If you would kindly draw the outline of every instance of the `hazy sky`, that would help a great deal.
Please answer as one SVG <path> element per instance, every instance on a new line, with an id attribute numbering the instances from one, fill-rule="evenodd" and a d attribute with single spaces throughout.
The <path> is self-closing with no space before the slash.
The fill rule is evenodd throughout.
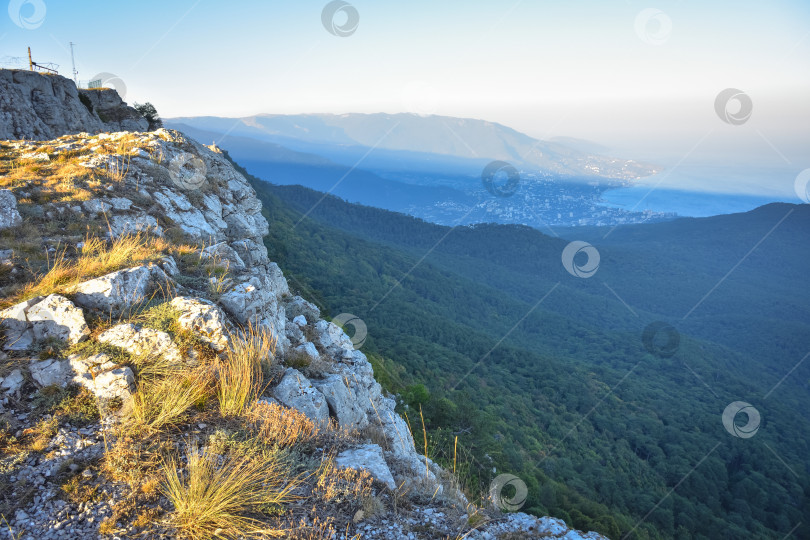
<path id="1" fill-rule="evenodd" d="M 127 85 L 127 101 L 152 101 L 163 116 L 198 115 L 240 116 L 261 113 L 409 111 L 481 118 L 500 122 L 537 137 L 570 136 L 598 141 L 622 156 L 659 159 L 670 165 L 682 159 L 722 158 L 800 170 L 810 167 L 810 2 L 805 0 L 684 2 L 588 1 L 351 1 L 360 19 L 355 31 L 344 38 L 329 33 L 321 20 L 326 1 L 261 1 L 221 2 L 194 0 L 121 2 L 99 1 L 13 0 L 0 28 L 1 56 L 22 57 L 30 44 L 36 61 L 59 63 L 61 73 L 70 76 L 69 42 L 74 40 L 80 80 L 104 71 L 118 75 Z M 715 97 L 725 88 L 737 88 L 750 97 L 753 108 L 750 118 L 739 126 L 726 123 L 715 113 Z M 348 20 L 344 10 L 333 18 L 339 28 Z M 733 115 L 740 103 L 731 101 L 728 111 Z"/>

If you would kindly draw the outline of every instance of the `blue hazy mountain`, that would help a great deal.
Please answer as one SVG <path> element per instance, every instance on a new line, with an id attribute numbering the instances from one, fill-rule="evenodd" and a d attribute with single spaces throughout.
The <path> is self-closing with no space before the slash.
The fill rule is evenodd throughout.
<path id="1" fill-rule="evenodd" d="M 282 185 L 298 184 L 335 195 L 349 201 L 409 214 L 435 223 L 449 225 L 489 222 L 522 224 L 542 229 L 550 226 L 599 225 L 655 221 L 671 218 L 674 214 L 622 208 L 606 204 L 601 197 L 607 189 L 628 185 L 632 180 L 595 176 L 582 169 L 583 162 L 596 170 L 609 160 L 612 174 L 622 175 L 636 166 L 631 163 L 582 153 L 557 144 L 540 142 L 503 126 L 486 122 L 442 117 L 419 117 L 412 115 L 304 115 L 300 117 L 262 116 L 236 120 L 211 117 L 177 119 L 166 122 L 167 126 L 180 130 L 199 140 L 213 141 L 226 150 L 251 173 Z M 518 150 L 528 146 L 531 151 L 542 148 L 553 170 L 541 169 L 537 163 L 523 165 L 516 191 L 509 197 L 493 196 L 482 183 L 482 171 L 494 158 L 520 165 Z M 476 141 L 477 152 L 472 147 L 461 149 L 448 140 L 463 132 L 467 140 Z M 324 121 L 344 118 L 347 127 L 338 129 Z M 383 140 L 371 141 L 386 126 L 390 132 Z M 442 128 L 446 133 L 428 140 L 425 134 Z M 381 148 L 395 132 L 399 137 L 388 144 L 400 149 Z M 578 156 L 577 172 L 567 165 L 573 163 L 567 156 Z M 548 158 L 550 147 L 555 149 L 554 159 Z M 475 152 L 479 157 L 463 156 L 464 152 Z M 404 137 L 406 131 L 414 143 L 407 143 Z M 368 147 L 357 143 L 377 145 Z"/>
<path id="2" fill-rule="evenodd" d="M 243 136 L 280 144 L 298 151 L 312 152 L 349 165 L 365 155 L 365 167 L 373 168 L 384 162 L 389 168 L 406 160 L 408 170 L 414 170 L 414 162 L 426 162 L 435 172 L 445 166 L 467 164 L 480 172 L 482 165 L 494 160 L 506 161 L 518 168 L 573 177 L 596 177 L 630 180 L 650 175 L 659 170 L 653 166 L 632 161 L 587 153 L 558 142 L 538 140 L 503 125 L 482 120 L 450 117 L 376 113 L 335 115 L 329 114 L 281 115 L 264 114 L 240 118 L 206 117 L 184 117 L 167 120 L 169 126 L 181 124 L 208 131 Z"/>

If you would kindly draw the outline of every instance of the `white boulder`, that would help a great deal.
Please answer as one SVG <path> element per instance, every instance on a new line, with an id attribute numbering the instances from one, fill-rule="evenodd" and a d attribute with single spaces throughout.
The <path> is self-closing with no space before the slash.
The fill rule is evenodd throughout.
<path id="1" fill-rule="evenodd" d="M 90 335 L 82 310 L 78 308 L 68 299 L 60 295 L 54 294 L 44 297 L 37 297 L 20 303 L 0 311 L 0 324 L 5 336 L 4 350 L 20 351 L 27 350 L 37 341 L 53 338 L 74 344 L 86 339 Z"/>
<path id="2" fill-rule="evenodd" d="M 224 351 L 229 346 L 228 331 L 226 324 L 226 317 L 220 308 L 211 302 L 201 299 L 181 296 L 174 298 L 171 302 L 171 306 L 179 312 L 178 322 L 181 327 L 194 333 L 199 336 L 201 340 L 207 343 L 218 352 Z"/>
<path id="3" fill-rule="evenodd" d="M 69 373 L 68 361 L 61 361 L 57 359 L 49 359 L 38 361 L 32 359 L 29 365 L 29 370 L 34 381 L 42 387 L 55 385 L 64 386 Z"/>
<path id="4" fill-rule="evenodd" d="M 98 336 L 98 341 L 119 347 L 132 354 L 142 356 L 162 357 L 171 363 L 178 363 L 182 361 L 182 354 L 167 333 L 149 328 L 139 328 L 129 322 L 112 327 Z"/>
<path id="5" fill-rule="evenodd" d="M 100 353 L 83 359 L 78 355 L 71 355 L 68 360 L 72 373 L 72 381 L 86 387 L 100 399 L 106 399 L 119 398 L 125 400 L 131 397 L 135 381 L 133 371 L 128 367 L 115 365 L 107 355 Z"/>
<path id="6" fill-rule="evenodd" d="M 303 316 L 308 323 L 313 324 L 319 321 L 320 311 L 315 305 L 299 296 L 295 296 L 285 301 L 285 308 L 286 314 L 291 320 L 295 320 L 299 316 Z"/>
<path id="7" fill-rule="evenodd" d="M 229 246 L 227 242 L 221 242 L 203 249 L 200 256 L 205 259 L 211 259 L 227 267 L 230 272 L 238 272 L 243 270 L 247 267 L 244 262 L 235 250 Z"/>
<path id="8" fill-rule="evenodd" d="M 169 277 L 157 266 L 140 266 L 110 273 L 106 275 L 80 283 L 72 290 L 76 303 L 83 307 L 113 314 L 119 314 L 126 311 L 132 307 L 147 300 L 155 288 L 167 284 Z"/>
<path id="9" fill-rule="evenodd" d="M 41 341 L 49 338 L 53 338 L 75 344 L 89 338 L 90 332 L 84 317 L 83 311 L 66 298 L 56 294 L 51 294 L 26 310 L 26 316 L 33 330 L 35 339 Z"/>

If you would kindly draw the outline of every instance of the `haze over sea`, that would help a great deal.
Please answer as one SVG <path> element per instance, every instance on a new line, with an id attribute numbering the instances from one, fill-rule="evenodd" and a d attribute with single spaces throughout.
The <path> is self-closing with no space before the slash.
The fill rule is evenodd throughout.
<path id="1" fill-rule="evenodd" d="M 658 174 L 636 181 L 634 185 L 610 190 L 604 193 L 603 198 L 607 206 L 640 211 L 649 209 L 658 212 L 676 212 L 679 216 L 698 217 L 749 211 L 759 206 L 774 202 L 801 203 L 793 189 L 796 168 L 767 166 L 734 166 L 714 164 L 692 164 L 666 169 Z"/>

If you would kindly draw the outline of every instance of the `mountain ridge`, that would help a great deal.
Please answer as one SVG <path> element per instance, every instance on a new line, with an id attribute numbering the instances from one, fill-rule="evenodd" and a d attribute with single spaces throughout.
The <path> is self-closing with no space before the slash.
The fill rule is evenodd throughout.
<path id="1" fill-rule="evenodd" d="M 407 113 L 372 113 L 281 115 L 267 113 L 239 118 L 211 117 L 180 117 L 166 119 L 170 123 L 181 123 L 208 130 L 245 135 L 279 142 L 302 141 L 322 143 L 345 147 L 353 145 L 384 150 L 409 151 L 438 156 L 447 156 L 473 160 L 484 164 L 493 160 L 508 161 L 515 166 L 570 176 L 593 176 L 629 180 L 651 175 L 660 169 L 630 160 L 623 160 L 587 154 L 555 142 L 538 140 L 502 124 L 484 120 L 437 116 L 423 116 Z"/>

